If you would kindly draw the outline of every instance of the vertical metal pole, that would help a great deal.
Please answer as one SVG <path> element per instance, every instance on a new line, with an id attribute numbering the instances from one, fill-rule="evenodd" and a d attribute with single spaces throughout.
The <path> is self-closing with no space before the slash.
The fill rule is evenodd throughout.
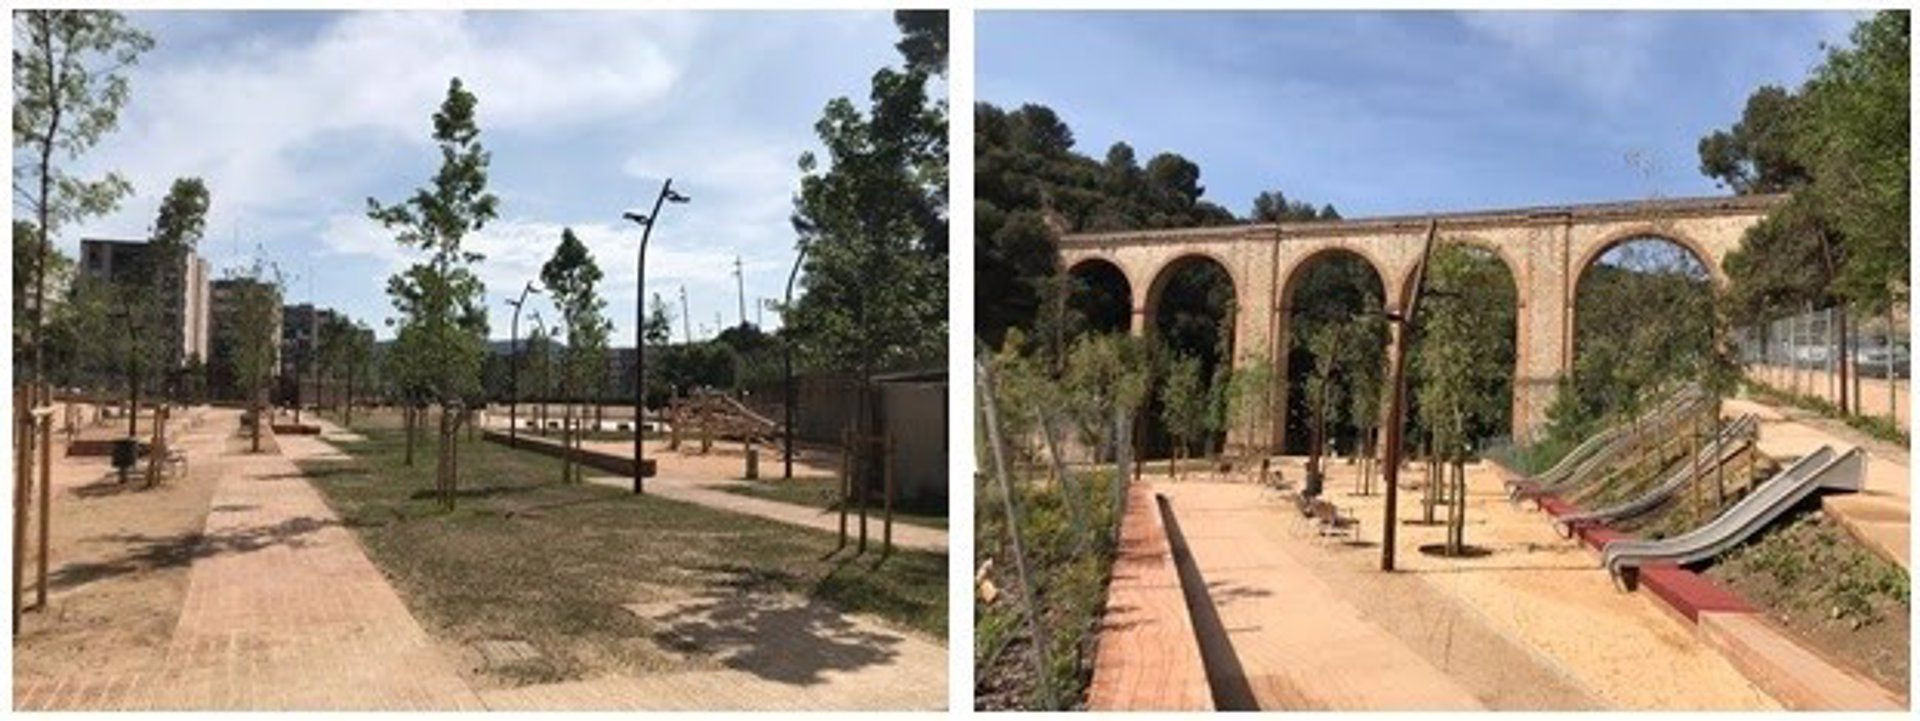
<path id="1" fill-rule="evenodd" d="M 1420 296 L 1424 290 L 1426 266 L 1437 231 L 1437 221 L 1430 220 L 1422 255 L 1415 268 L 1412 293 L 1397 316 L 1389 315 L 1390 344 L 1389 349 L 1389 391 L 1386 417 L 1382 475 L 1385 493 L 1383 514 L 1381 570 L 1391 572 L 1395 567 L 1395 549 L 1398 523 L 1397 516 L 1398 480 L 1403 442 L 1406 384 L 1405 371 L 1408 336 Z"/>
<path id="2" fill-rule="evenodd" d="M 645 340 L 644 336 L 645 316 L 645 261 L 646 251 L 651 232 L 657 222 L 662 205 L 670 193 L 672 180 L 668 178 L 664 182 L 646 222 L 638 252 L 636 292 L 636 347 L 633 444 L 634 450 L 633 481 L 633 493 L 644 494 L 645 457 L 643 441 L 645 384 Z"/>
<path id="3" fill-rule="evenodd" d="M 1014 499 L 1014 489 L 1008 473 L 993 393 L 994 386 L 988 365 L 983 358 L 976 356 L 976 382 L 987 433 L 994 475 L 1000 487 L 1002 504 L 1017 571 L 1026 607 L 1029 632 L 1033 642 L 1036 679 L 1045 710 L 1058 710 L 1058 704 L 1048 675 L 1050 642 L 1043 623 L 1033 582 L 1028 567 L 1019 524 L 1019 518 Z"/>

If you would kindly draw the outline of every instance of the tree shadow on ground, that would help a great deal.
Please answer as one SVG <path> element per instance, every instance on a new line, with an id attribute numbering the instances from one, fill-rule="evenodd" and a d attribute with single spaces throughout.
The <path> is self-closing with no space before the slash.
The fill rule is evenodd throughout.
<path id="1" fill-rule="evenodd" d="M 897 648 L 906 638 L 900 634 L 848 620 L 843 613 L 825 603 L 766 588 L 753 588 L 762 585 L 750 580 L 743 583 L 724 581 L 711 585 L 669 609 L 644 618 L 655 627 L 653 639 L 664 647 L 710 656 L 727 667 L 783 684 L 809 686 L 826 682 L 826 671 L 850 671 L 891 661 L 899 655 Z"/>
<path id="2" fill-rule="evenodd" d="M 88 540 L 126 545 L 128 550 L 108 560 L 67 563 L 51 573 L 48 584 L 50 589 L 61 590 L 128 574 L 184 567 L 199 559 L 239 553 L 250 553 L 274 546 L 303 547 L 308 544 L 306 537 L 339 522 L 306 516 L 301 516 L 266 525 L 245 527 L 212 533 L 194 532 L 156 536 L 139 533 L 121 533 L 96 536 Z"/>
<path id="3" fill-rule="evenodd" d="M 121 482 L 117 474 L 109 474 L 96 481 L 71 488 L 69 492 L 76 497 L 88 499 L 104 498 L 150 492 L 164 491 L 168 485 L 164 482 L 150 485 L 145 481 L 144 471 L 133 471 L 125 482 Z"/>

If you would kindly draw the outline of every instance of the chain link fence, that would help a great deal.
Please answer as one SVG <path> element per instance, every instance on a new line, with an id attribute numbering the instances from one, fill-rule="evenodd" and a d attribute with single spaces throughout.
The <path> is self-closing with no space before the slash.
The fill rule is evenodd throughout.
<path id="1" fill-rule="evenodd" d="M 1903 432 L 1910 432 L 1908 393 L 1910 385 L 1910 325 L 1904 307 L 1870 315 L 1842 306 L 1814 310 L 1736 330 L 1739 358 L 1748 380 L 1779 392 L 1817 399 L 1839 408 L 1844 398 L 1847 410 L 1856 415 L 1889 419 Z"/>

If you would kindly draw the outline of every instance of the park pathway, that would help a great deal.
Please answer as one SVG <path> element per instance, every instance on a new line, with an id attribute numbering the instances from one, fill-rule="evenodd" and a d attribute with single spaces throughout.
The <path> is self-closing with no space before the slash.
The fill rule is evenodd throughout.
<path id="1" fill-rule="evenodd" d="M 839 516 L 837 512 L 815 507 L 769 500 L 725 491 L 728 485 L 743 485 L 747 482 L 703 480 L 655 476 L 644 481 L 646 492 L 670 499 L 701 505 L 719 510 L 756 516 L 784 523 L 812 528 L 832 533 L 838 533 Z M 901 522 L 896 519 L 893 530 L 893 543 L 899 547 L 945 554 L 948 549 L 948 534 L 943 530 Z M 630 477 L 588 476 L 589 482 L 626 489 L 633 487 Z M 869 543 L 877 547 L 881 533 L 880 511 L 869 509 Z M 858 515 L 848 514 L 849 536 L 858 537 Z"/>
<path id="2" fill-rule="evenodd" d="M 185 552 L 191 559 L 187 595 L 169 647 L 157 668 L 106 678 L 68 677 L 16 691 L 17 709 L 264 710 L 480 710 L 480 701 L 440 652 L 360 546 L 294 464 L 298 460 L 339 455 L 319 438 L 280 437 L 281 455 L 237 455 L 193 460 L 215 464 L 220 475 L 203 535 Z"/>
<path id="3" fill-rule="evenodd" d="M 1277 506 L 1259 503 L 1259 488 L 1250 484 L 1173 483 L 1159 486 L 1170 499 L 1173 518 L 1167 531 L 1187 544 L 1218 621 L 1210 624 L 1195 623 L 1203 646 L 1219 643 L 1232 662 L 1223 679 L 1248 706 L 1270 710 L 1477 710 L 1485 706 L 1463 687 L 1385 630 L 1365 618 L 1269 534 L 1284 521 Z M 1210 660 L 1209 665 L 1219 688 L 1223 669 Z"/>

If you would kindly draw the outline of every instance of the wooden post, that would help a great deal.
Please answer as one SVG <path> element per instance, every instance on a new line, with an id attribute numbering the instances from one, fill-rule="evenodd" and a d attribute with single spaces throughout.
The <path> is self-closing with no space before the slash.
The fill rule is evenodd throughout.
<path id="1" fill-rule="evenodd" d="M 839 542 L 835 550 L 844 549 L 847 544 L 848 534 L 848 516 L 851 492 L 851 482 L 853 467 L 852 429 L 843 427 L 842 444 L 841 482 L 840 486 L 841 496 L 838 503 L 839 513 L 838 536 Z"/>
<path id="2" fill-rule="evenodd" d="M 865 466 L 860 466 L 861 475 L 855 477 L 854 483 L 859 512 L 859 535 L 857 551 L 856 555 L 863 554 L 867 548 L 868 532 L 868 485 L 863 476 L 867 470 Z M 864 451 L 873 445 L 874 438 L 870 436 L 855 435 L 856 443 L 865 456 Z"/>
<path id="3" fill-rule="evenodd" d="M 48 584 L 48 564 L 50 525 L 50 483 L 52 420 L 50 407 L 42 419 L 39 445 L 40 459 L 40 489 L 38 504 L 40 521 L 38 539 L 38 558 L 36 594 L 36 608 L 44 610 L 47 604 Z"/>
<path id="4" fill-rule="evenodd" d="M 13 558 L 12 628 L 15 635 L 19 632 L 21 613 L 21 599 L 24 576 L 24 552 L 28 516 L 29 498 L 32 487 L 30 478 L 32 466 L 32 436 L 29 411 L 22 394 L 16 389 L 16 416 L 14 425 L 16 442 L 14 511 Z"/>
<path id="5" fill-rule="evenodd" d="M 892 547 L 893 512 L 896 492 L 896 477 L 894 465 L 895 449 L 892 434 L 885 435 L 882 458 L 884 481 L 884 508 L 883 555 L 890 555 Z"/>

